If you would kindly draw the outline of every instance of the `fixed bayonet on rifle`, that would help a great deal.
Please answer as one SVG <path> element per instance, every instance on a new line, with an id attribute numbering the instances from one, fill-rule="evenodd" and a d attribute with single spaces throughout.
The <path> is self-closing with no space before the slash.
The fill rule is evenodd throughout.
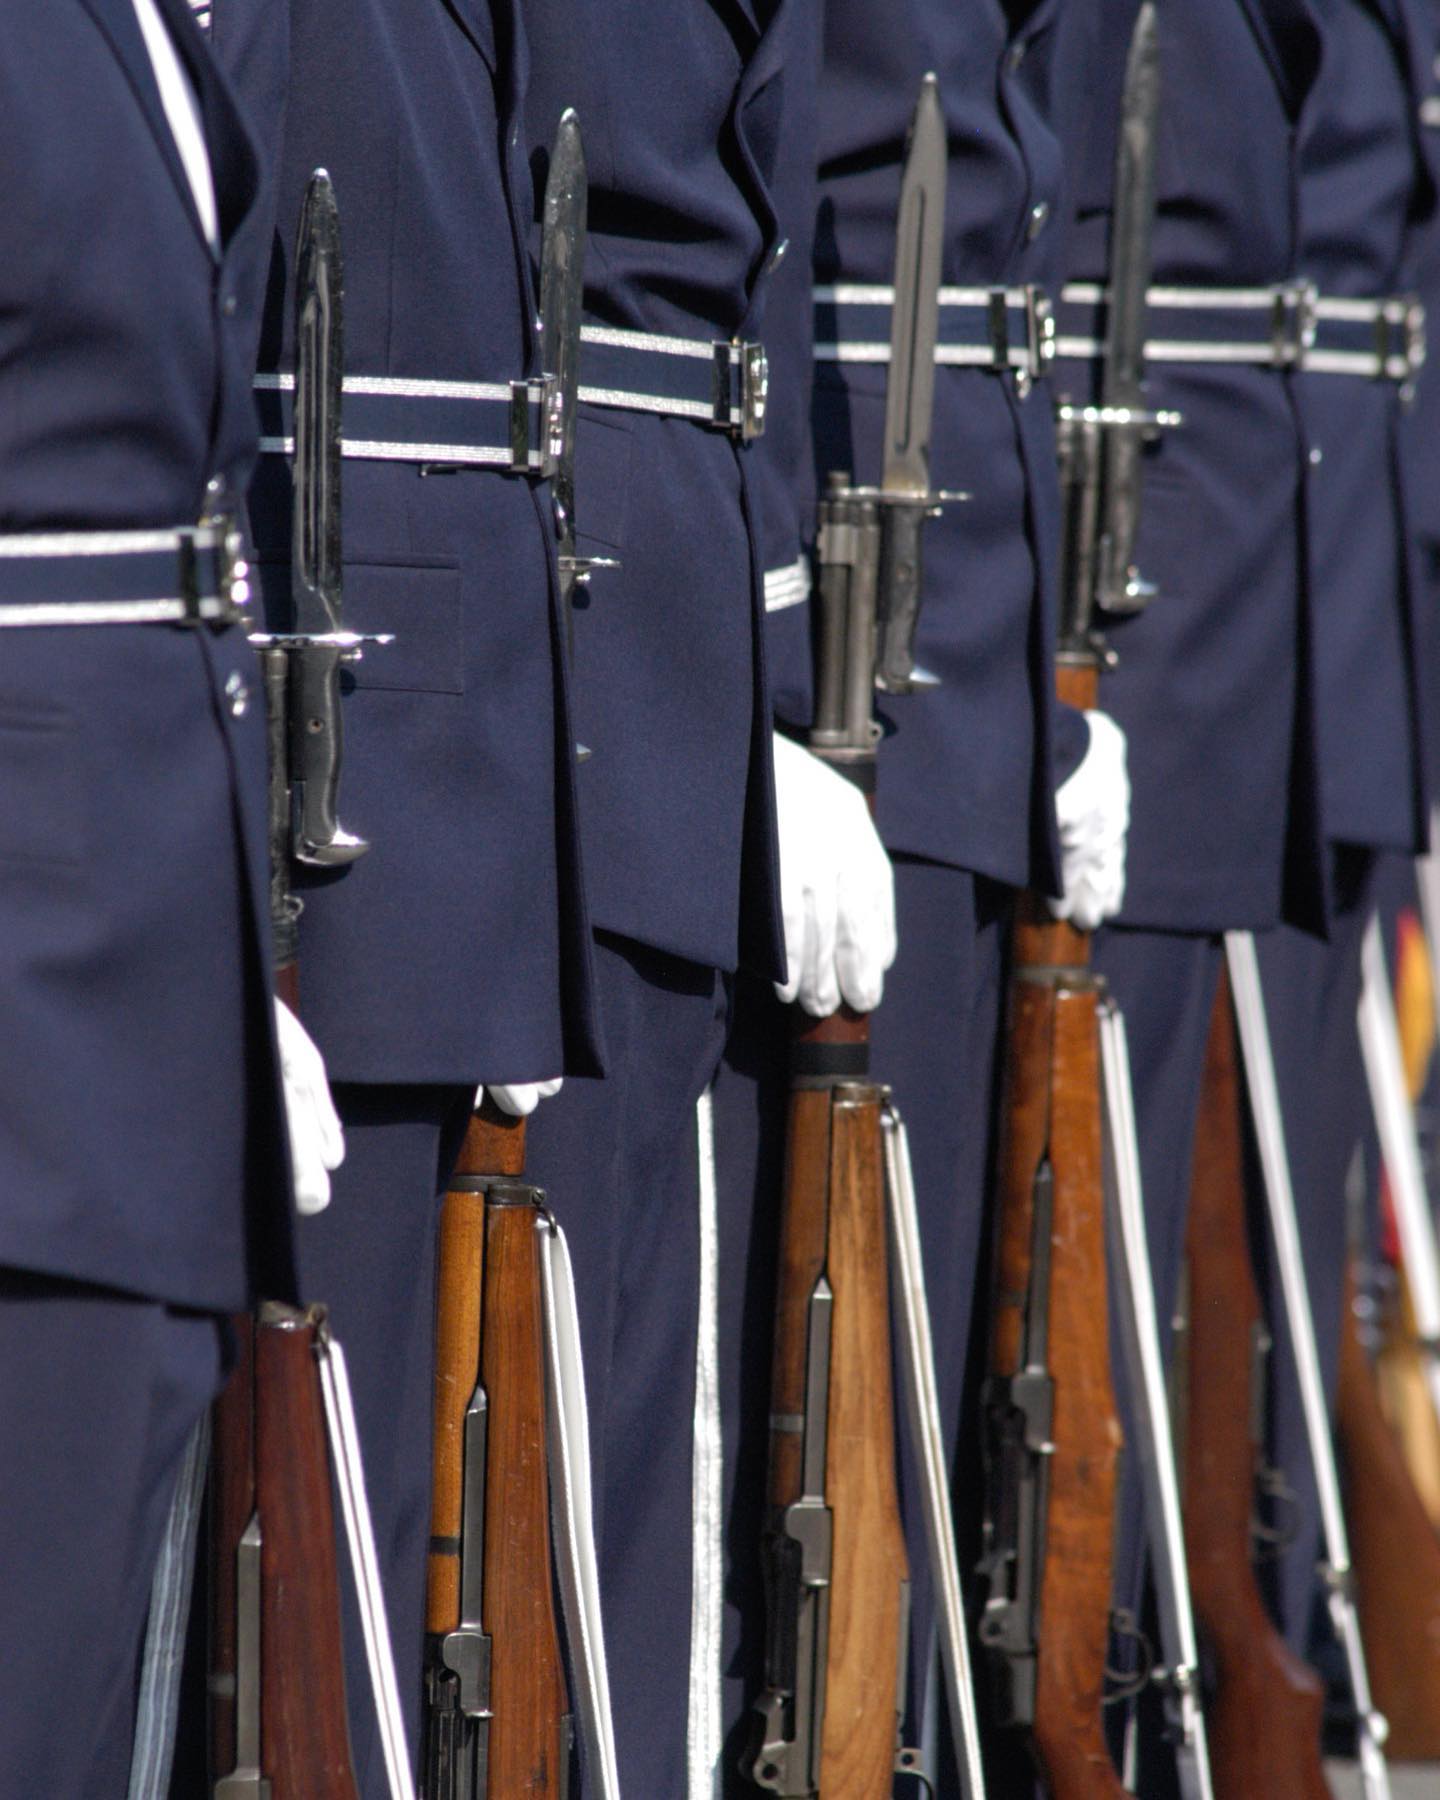
<path id="1" fill-rule="evenodd" d="M 1043 899 L 1029 894 L 1019 902 L 1014 935 L 990 1363 L 985 1558 L 991 1593 L 982 1627 L 1002 1717 L 1021 1729 L 1056 1798 L 1122 1794 L 1100 1720 L 1110 1615 L 1115 1499 L 1121 1443 L 1109 1358 L 1099 1009 L 1105 989 L 1091 971 L 1087 934 L 1053 920 Z M 1058 437 L 1065 506 L 1057 693 L 1063 704 L 1094 709 L 1105 648 L 1096 625 L 1096 608 L 1112 599 L 1115 568 L 1130 566 L 1139 504 L 1139 449 L 1156 420 L 1141 409 L 1145 311 L 1149 286 L 1159 74 L 1154 3 L 1143 0 L 1127 56 L 1113 218 L 1109 324 L 1101 407 L 1060 409 Z"/>
<path id="2" fill-rule="evenodd" d="M 1144 396 L 1145 330 L 1155 206 L 1155 169 L 1160 86 L 1160 63 L 1155 0 L 1144 0 L 1133 32 L 1126 67 L 1117 158 L 1100 405 L 1058 409 L 1058 441 L 1066 503 L 1062 545 L 1062 591 L 1068 604 L 1061 649 L 1083 650 L 1091 641 L 1096 610 L 1118 615 L 1140 611 L 1155 595 L 1133 563 L 1140 510 L 1143 450 L 1163 429 L 1180 424 L 1179 414 L 1149 409 Z"/>
<path id="3" fill-rule="evenodd" d="M 744 1765 L 756 1785 L 783 1796 L 881 1792 L 916 1759 L 900 1747 L 908 1610 L 908 1573 L 896 1485 L 882 1111 L 887 1093 L 868 1079 L 868 1019 L 845 1006 L 826 1020 L 796 1016 L 771 1403 L 770 1513 L 762 1550 L 769 1613 L 765 1689 L 757 1703 L 756 1745 Z M 876 743 L 874 689 L 905 692 L 919 685 L 911 655 L 920 596 L 919 528 L 935 505 L 928 468 L 946 172 L 945 132 L 934 76 L 921 83 L 902 181 L 882 486 L 855 488 L 847 474 L 831 474 L 819 511 L 815 717 L 810 749 L 873 799 Z"/>
<path id="4" fill-rule="evenodd" d="M 552 1597 L 544 1317 L 540 1230 L 548 1225 L 543 1192 L 524 1180 L 524 1121 L 500 1114 L 488 1099 L 474 1116 L 442 1207 L 437 1291 L 434 1470 L 427 1598 L 425 1800 L 512 1800 L 567 1792 L 572 1733 Z"/>

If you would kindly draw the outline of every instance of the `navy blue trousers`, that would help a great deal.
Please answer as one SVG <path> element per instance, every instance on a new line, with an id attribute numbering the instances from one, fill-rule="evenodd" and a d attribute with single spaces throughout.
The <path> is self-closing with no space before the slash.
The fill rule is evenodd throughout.
<path id="1" fill-rule="evenodd" d="M 601 1589 L 622 1790 L 629 1796 L 680 1797 L 685 1794 L 691 1633 L 693 1440 L 699 1291 L 699 1193 L 696 1106 L 718 1066 L 728 1026 L 729 984 L 715 970 L 597 932 L 595 967 L 608 1053 L 605 1079 L 569 1079 L 560 1095 L 541 1104 L 529 1127 L 529 1167 L 568 1238 L 574 1264 L 589 1406 Z"/>
<path id="2" fill-rule="evenodd" d="M 988 1281 L 986 1197 L 994 1155 L 1000 1022 L 1009 912 L 1009 891 L 957 869 L 910 858 L 895 859 L 900 950 L 872 1025 L 872 1067 L 876 1078 L 892 1086 L 910 1136 L 943 1421 L 954 1481 L 964 1574 L 973 1562 L 981 1510 L 977 1407 L 985 1360 L 983 1343 L 971 1354 L 976 1295 Z M 750 1709 L 763 1683 L 764 1607 L 758 1552 L 765 1508 L 769 1389 L 774 1328 L 776 1241 L 784 1152 L 789 1022 L 767 984 L 742 984 L 735 1027 L 715 1092 L 720 1251 L 720 1389 L 724 1424 L 727 1564 L 724 1655 L 727 1794 L 754 1793 L 738 1776 L 738 1762 L 751 1743 Z M 912 1579 L 911 1740 L 920 1732 L 919 1707 L 934 1619 L 921 1507 L 909 1447 L 901 1442 L 902 1495 Z"/>
<path id="3" fill-rule="evenodd" d="M 0 1269 L 0 1441 L 5 1447 L 0 1506 L 0 1793 L 72 1800 L 122 1800 L 127 1791 L 139 1673 L 153 1573 L 186 1444 L 222 1382 L 222 1324 L 215 1316 L 41 1275 Z"/>
<path id="4" fill-rule="evenodd" d="M 434 1291 L 438 1207 L 467 1123 L 475 1088 L 336 1084 L 335 1097 L 346 1133 L 346 1159 L 334 1178 L 331 1207 L 296 1224 L 302 1298 L 326 1303 L 350 1373 L 379 1562 L 412 1761 L 418 1761 L 421 1747 L 425 1569 L 428 1545 L 432 1454 Z M 388 1800 L 388 1789 L 351 1570 L 337 1519 L 337 1553 L 341 1567 L 350 1734 L 362 1800 Z"/>
<path id="5" fill-rule="evenodd" d="M 1257 941 L 1304 1264 L 1325 1390 L 1333 1426 L 1347 1250 L 1346 1177 L 1356 1150 L 1368 1134 L 1369 1104 L 1355 1023 L 1360 987 L 1360 949 L 1374 899 L 1373 863 L 1367 852 L 1337 856 L 1336 909 L 1328 944 L 1285 927 Z M 1324 1553 L 1316 1486 L 1269 1229 L 1261 1284 L 1269 1294 L 1268 1315 L 1275 1344 L 1270 1379 L 1270 1456 L 1296 1493 L 1293 1537 L 1275 1568 L 1275 1596 L 1281 1628 L 1298 1653 L 1321 1650 L 1331 1639 L 1315 1565 Z"/>

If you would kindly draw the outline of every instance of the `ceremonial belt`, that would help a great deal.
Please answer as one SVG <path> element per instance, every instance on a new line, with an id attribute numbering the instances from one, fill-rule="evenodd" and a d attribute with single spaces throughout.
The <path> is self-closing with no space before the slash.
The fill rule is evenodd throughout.
<path id="1" fill-rule="evenodd" d="M 939 320 L 936 365 L 984 368 L 1000 372 L 1014 370 L 1033 380 L 1044 373 L 1054 357 L 1056 339 L 1052 304 L 1044 289 L 1030 285 L 982 287 L 942 286 L 939 290 Z M 813 288 L 814 356 L 818 362 L 888 364 L 894 288 L 875 284 L 833 284 Z"/>
<path id="2" fill-rule="evenodd" d="M 473 382 L 352 375 L 343 380 L 343 455 L 354 459 L 497 469 L 516 474 L 552 475 L 559 440 L 558 389 L 552 376 L 507 382 Z M 763 432 L 768 368 L 760 343 L 700 341 L 593 325 L 582 327 L 580 400 L 591 404 L 693 419 L 747 441 Z M 262 371 L 253 381 L 261 415 L 261 453 L 293 455 L 294 374 Z"/>
<path id="3" fill-rule="evenodd" d="M 242 620 L 249 593 L 243 539 L 232 521 L 190 527 L 88 532 L 63 531 L 0 535 L 0 627 L 205 622 L 216 626 Z"/>
<path id="4" fill-rule="evenodd" d="M 1298 282 L 1258 288 L 1152 287 L 1146 297 L 1155 336 L 1144 345 L 1146 363 L 1241 365 L 1358 376 L 1411 387 L 1425 362 L 1425 308 L 1414 294 L 1359 300 L 1320 295 L 1312 284 Z M 1102 285 L 1075 283 L 1062 289 L 1057 347 L 1060 356 L 1091 359 L 1103 354 L 1107 295 Z"/>

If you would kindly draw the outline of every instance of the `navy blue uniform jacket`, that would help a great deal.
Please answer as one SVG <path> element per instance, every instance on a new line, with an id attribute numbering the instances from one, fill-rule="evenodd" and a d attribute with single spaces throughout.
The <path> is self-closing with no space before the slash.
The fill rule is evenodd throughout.
<path id="1" fill-rule="evenodd" d="M 769 710 L 763 658 L 760 567 L 747 488 L 750 452 L 701 423 L 624 409 L 583 407 L 577 463 L 577 520 L 583 549 L 619 558 L 621 568 L 596 574 L 577 616 L 574 676 L 577 735 L 593 751 L 579 777 L 591 914 L 596 926 L 723 971 L 744 963 L 763 976 L 781 972 Z M 532 60 L 525 133 L 538 167 L 565 106 L 580 114 L 591 182 L 585 307 L 595 323 L 709 342 L 762 336 L 769 273 L 777 238 L 772 186 L 787 89 L 786 35 L 789 0 L 675 0 L 617 8 L 603 0 L 535 0 L 524 9 Z"/>
<path id="2" fill-rule="evenodd" d="M 576 827 L 548 489 L 530 479 L 489 470 L 424 475 L 416 464 L 346 459 L 344 469 L 345 607 L 352 629 L 394 632 L 395 644 L 366 651 L 345 702 L 341 818 L 373 845 L 351 868 L 307 883 L 300 949 L 304 1013 L 335 1079 L 371 1082 L 514 1081 L 596 1069 L 597 1045 Z M 275 243 L 259 361 L 264 370 L 293 368 L 291 267 L 296 216 L 310 171 L 324 165 L 336 185 L 344 239 L 346 374 L 498 383 L 535 373 L 534 295 L 522 236 L 533 204 L 517 126 L 527 64 L 511 0 L 216 0 L 212 38 L 264 140 L 279 150 L 269 208 Z M 289 462 L 266 455 L 251 494 L 267 608 L 282 618 L 288 601 Z"/>
<path id="3" fill-rule="evenodd" d="M 264 724 L 256 663 L 243 631 L 152 625 L 8 629 L 0 638 L 0 1262 L 211 1310 L 240 1310 L 256 1292 L 291 1293 L 289 1180 L 273 1054 L 266 917 Z M 222 246 L 217 262 L 204 238 L 130 0 L 61 0 L 4 9 L 0 31 L 0 532 L 169 526 L 197 522 L 211 493 L 243 494 L 255 443 L 242 294 L 259 249 L 253 237 L 257 157 L 183 4 L 160 5 L 197 90 L 214 176 Z"/>
<path id="4" fill-rule="evenodd" d="M 1402 851 L 1422 849 L 1428 834 L 1420 681 L 1424 654 L 1422 582 L 1409 529 L 1400 445 L 1401 397 L 1395 383 L 1307 371 L 1299 387 L 1313 466 L 1308 484 L 1309 568 L 1315 631 L 1324 824 L 1329 838 Z M 1327 296 L 1367 298 L 1397 294 L 1418 281 L 1417 249 L 1436 202 L 1419 112 L 1431 80 L 1434 28 L 1430 0 L 1308 0 L 1322 43 L 1319 70 L 1301 129 L 1301 271 Z"/>
<path id="5" fill-rule="evenodd" d="M 1101 679 L 1101 702 L 1127 732 L 1133 796 L 1123 924 L 1170 930 L 1264 929 L 1281 918 L 1320 929 L 1323 880 L 1311 686 L 1311 619 L 1301 578 L 1303 449 L 1291 376 L 1271 368 L 1154 363 L 1147 384 L 1153 405 L 1181 410 L 1185 424 L 1165 437 L 1146 467 L 1137 561 L 1160 594 L 1142 615 L 1104 622 L 1118 664 Z M 1259 288 L 1296 275 L 1297 124 L 1313 76 L 1317 46 L 1307 20 L 1284 0 L 1167 0 L 1159 12 L 1164 86 L 1158 154 L 1154 278 L 1161 285 Z M 1076 121 L 1075 220 L 1068 266 L 1072 280 L 1105 280 L 1117 121 L 1125 55 L 1136 7 L 1100 5 L 1093 102 Z M 1096 397 L 1090 369 L 1068 364 L 1059 380 L 1076 400 Z M 1151 335 L 1166 335 L 1152 313 Z"/>
<path id="6" fill-rule="evenodd" d="M 889 735 L 880 755 L 878 821 L 889 848 L 1053 891 L 1059 878 L 1052 789 L 1084 748 L 1083 725 L 1054 706 L 1052 656 L 1057 627 L 1055 561 L 1059 514 L 1050 391 L 1044 380 L 1023 396 L 1013 375 L 942 365 L 937 374 L 930 474 L 936 486 L 973 494 L 926 529 L 926 580 L 916 657 L 943 682 L 937 691 L 879 703 Z M 893 276 L 895 219 L 905 138 L 921 76 L 935 70 L 950 137 L 943 281 L 963 286 L 1056 282 L 1060 240 L 1053 223 L 1060 187 L 1059 145 L 1024 76 L 1025 60 L 1053 29 L 1057 5 L 1045 0 L 1012 37 L 998 0 L 958 9 L 912 0 L 897 8 L 835 0 L 826 8 L 819 116 L 819 190 L 811 255 L 815 282 L 888 284 Z M 813 496 L 828 469 L 847 469 L 862 483 L 878 480 L 886 381 L 884 365 L 819 362 L 814 373 L 812 468 L 797 472 L 797 507 L 807 536 L 813 535 Z M 811 646 L 804 608 L 772 614 L 770 644 L 779 715 L 796 729 L 810 723 Z M 1066 719 L 1065 742 L 1052 750 L 1060 717 Z"/>

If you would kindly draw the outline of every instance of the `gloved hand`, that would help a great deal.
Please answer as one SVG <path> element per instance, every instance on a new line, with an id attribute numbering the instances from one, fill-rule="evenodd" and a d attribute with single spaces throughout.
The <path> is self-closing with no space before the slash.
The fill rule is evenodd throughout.
<path id="1" fill-rule="evenodd" d="M 1130 804 L 1126 737 L 1110 715 L 1096 710 L 1084 713 L 1089 727 L 1089 745 L 1079 765 L 1055 793 L 1062 859 L 1063 899 L 1048 901 L 1052 915 L 1085 931 L 1093 930 L 1121 909 L 1125 886 L 1125 863 Z"/>
<path id="2" fill-rule="evenodd" d="M 275 1002 L 278 1048 L 290 1144 L 295 1205 L 301 1215 L 314 1215 L 329 1205 L 331 1194 L 329 1175 L 342 1164 L 345 1152 L 342 1128 L 332 1100 L 322 1055 L 294 1013 L 277 998 Z"/>
<path id="3" fill-rule="evenodd" d="M 478 1110 L 487 1092 L 500 1110 L 512 1116 L 526 1117 L 533 1112 L 541 1099 L 548 1098 L 559 1092 L 563 1084 L 563 1078 L 556 1078 L 535 1083 L 505 1084 L 483 1084 L 477 1088 L 474 1105 Z"/>
<path id="4" fill-rule="evenodd" d="M 779 834 L 782 907 L 789 979 L 774 990 L 784 1003 L 798 999 L 806 1011 L 820 1018 L 837 1011 L 842 998 L 858 1011 L 872 1011 L 881 1001 L 884 973 L 894 961 L 897 948 L 893 880 L 890 861 L 857 788 L 798 743 L 777 733 L 773 741 Z"/>

